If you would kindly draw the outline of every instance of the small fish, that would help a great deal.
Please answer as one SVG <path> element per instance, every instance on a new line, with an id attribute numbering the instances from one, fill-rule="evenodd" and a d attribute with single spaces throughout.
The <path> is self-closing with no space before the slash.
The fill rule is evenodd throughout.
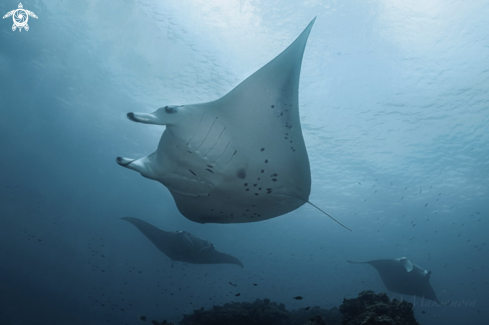
<path id="1" fill-rule="evenodd" d="M 305 308 L 305 312 L 306 311 L 310 309 L 310 306 L 309 306 Z"/>
<path id="2" fill-rule="evenodd" d="M 257 284 L 255 283 L 253 283 L 253 286 L 257 286 Z"/>
<path id="3" fill-rule="evenodd" d="M 238 285 L 231 282 L 228 283 L 234 287 L 235 287 Z"/>
<path id="4" fill-rule="evenodd" d="M 429 204 L 427 202 L 424 207 L 425 207 Z"/>
<path id="5" fill-rule="evenodd" d="M 423 310 L 421 313 L 424 314 L 427 312 Z"/>
<path id="6" fill-rule="evenodd" d="M 301 296 L 295 296 L 297 297 L 293 297 L 293 299 L 297 300 L 301 300 L 304 298 Z"/>
<path id="7" fill-rule="evenodd" d="M 140 318 L 142 321 L 146 321 L 148 319 L 144 316 L 140 316 Z"/>
<path id="8" fill-rule="evenodd" d="M 238 297 L 239 295 L 240 297 L 240 293 L 238 293 L 234 295 Z"/>

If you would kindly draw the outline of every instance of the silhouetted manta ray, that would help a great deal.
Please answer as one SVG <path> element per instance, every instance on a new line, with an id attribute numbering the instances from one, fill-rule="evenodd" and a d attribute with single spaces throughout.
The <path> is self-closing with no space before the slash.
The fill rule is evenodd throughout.
<path id="1" fill-rule="evenodd" d="M 123 217 L 122 219 L 131 223 L 135 226 L 162 252 L 174 261 L 179 261 L 196 264 L 217 264 L 222 263 L 231 264 L 235 264 L 243 267 L 243 264 L 236 258 L 230 255 L 216 251 L 213 244 L 198 237 L 184 231 L 168 232 L 159 229 L 141 219 L 129 217 Z"/>
<path id="2" fill-rule="evenodd" d="M 187 218 L 198 223 L 242 223 L 264 220 L 285 214 L 298 208 L 307 202 L 314 206 L 309 200 L 311 181 L 309 161 L 303 138 L 299 116 L 298 89 L 302 58 L 307 40 L 315 20 L 314 18 L 297 39 L 279 55 L 245 80 L 223 97 L 211 102 L 188 105 L 162 107 L 152 113 L 128 113 L 126 117 L 136 122 L 166 126 L 156 151 L 148 156 L 138 159 L 118 157 L 116 163 L 139 172 L 143 176 L 160 182 L 169 189 L 179 210 Z"/>
<path id="3" fill-rule="evenodd" d="M 363 262 L 356 262 L 348 261 L 346 262 L 357 264 L 369 264 L 375 268 L 381 277 L 383 282 L 388 289 L 394 292 L 402 294 L 406 294 L 421 297 L 432 300 L 440 304 L 442 304 L 438 299 L 434 291 L 429 282 L 431 271 L 428 271 L 414 264 L 403 256 L 402 258 L 388 259 L 375 260 Z"/>

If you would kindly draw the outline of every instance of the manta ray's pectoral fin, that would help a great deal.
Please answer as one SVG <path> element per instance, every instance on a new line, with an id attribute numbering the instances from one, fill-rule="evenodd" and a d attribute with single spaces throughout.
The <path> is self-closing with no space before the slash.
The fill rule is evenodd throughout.
<path id="1" fill-rule="evenodd" d="M 116 160 L 117 163 L 122 166 L 136 171 L 140 173 L 144 177 L 151 179 L 157 179 L 156 173 L 154 172 L 153 167 L 154 166 L 153 161 L 155 154 L 154 154 L 138 159 L 133 159 L 121 157 L 117 157 Z"/>
<path id="2" fill-rule="evenodd" d="M 167 125 L 173 123 L 178 115 L 178 110 L 184 106 L 166 106 L 159 109 L 152 113 L 137 113 L 131 112 L 127 114 L 128 119 L 132 121 L 146 124 Z"/>

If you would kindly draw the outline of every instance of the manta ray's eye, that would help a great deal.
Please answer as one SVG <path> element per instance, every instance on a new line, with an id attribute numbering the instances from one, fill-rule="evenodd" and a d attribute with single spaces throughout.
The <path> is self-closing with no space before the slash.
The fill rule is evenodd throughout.
<path id="1" fill-rule="evenodd" d="M 177 107 L 175 106 L 165 106 L 165 111 L 170 114 L 176 113 L 177 111 Z"/>

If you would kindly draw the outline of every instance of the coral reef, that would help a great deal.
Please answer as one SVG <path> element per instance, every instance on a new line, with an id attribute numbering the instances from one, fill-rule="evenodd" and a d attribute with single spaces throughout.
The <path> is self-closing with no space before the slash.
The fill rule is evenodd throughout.
<path id="1" fill-rule="evenodd" d="M 341 325 L 342 316 L 337 307 L 326 309 L 315 306 L 310 308 L 309 307 L 290 312 L 290 317 L 292 324 L 297 325 Z"/>
<path id="2" fill-rule="evenodd" d="M 344 299 L 343 304 L 338 308 L 325 309 L 318 307 L 310 307 L 288 312 L 283 304 L 278 304 L 267 299 L 258 299 L 251 303 L 246 302 L 240 303 L 228 303 L 222 306 L 215 306 L 210 310 L 199 309 L 188 315 L 184 315 L 179 325 L 257 325 L 383 325 L 419 325 L 414 317 L 411 304 L 405 301 L 391 300 L 384 293 L 376 294 L 371 291 L 364 291 L 359 294 L 358 298 Z M 165 321 L 160 323 L 153 320 L 153 325 L 174 325 Z"/>
<path id="3" fill-rule="evenodd" d="M 242 302 L 244 303 L 228 303 L 223 306 L 214 306 L 212 310 L 196 310 L 193 314 L 185 315 L 179 325 L 227 325 L 231 324 L 240 325 L 247 325 L 251 324 L 262 325 L 292 325 L 289 312 L 288 313 L 283 304 L 279 304 L 272 302 L 268 299 L 262 300 L 258 299 L 252 303 Z"/>
<path id="4" fill-rule="evenodd" d="M 349 299 L 345 299 L 340 307 L 340 311 L 343 315 L 342 325 L 419 325 L 414 316 L 411 303 L 394 299 L 390 300 L 385 293 L 376 294 L 372 291 L 364 291 L 359 294 L 358 298 Z"/>
<path id="5" fill-rule="evenodd" d="M 155 325 L 174 325 L 173 323 L 169 323 L 165 320 L 161 322 L 155 321 L 157 320 L 152 320 L 152 324 Z"/>

